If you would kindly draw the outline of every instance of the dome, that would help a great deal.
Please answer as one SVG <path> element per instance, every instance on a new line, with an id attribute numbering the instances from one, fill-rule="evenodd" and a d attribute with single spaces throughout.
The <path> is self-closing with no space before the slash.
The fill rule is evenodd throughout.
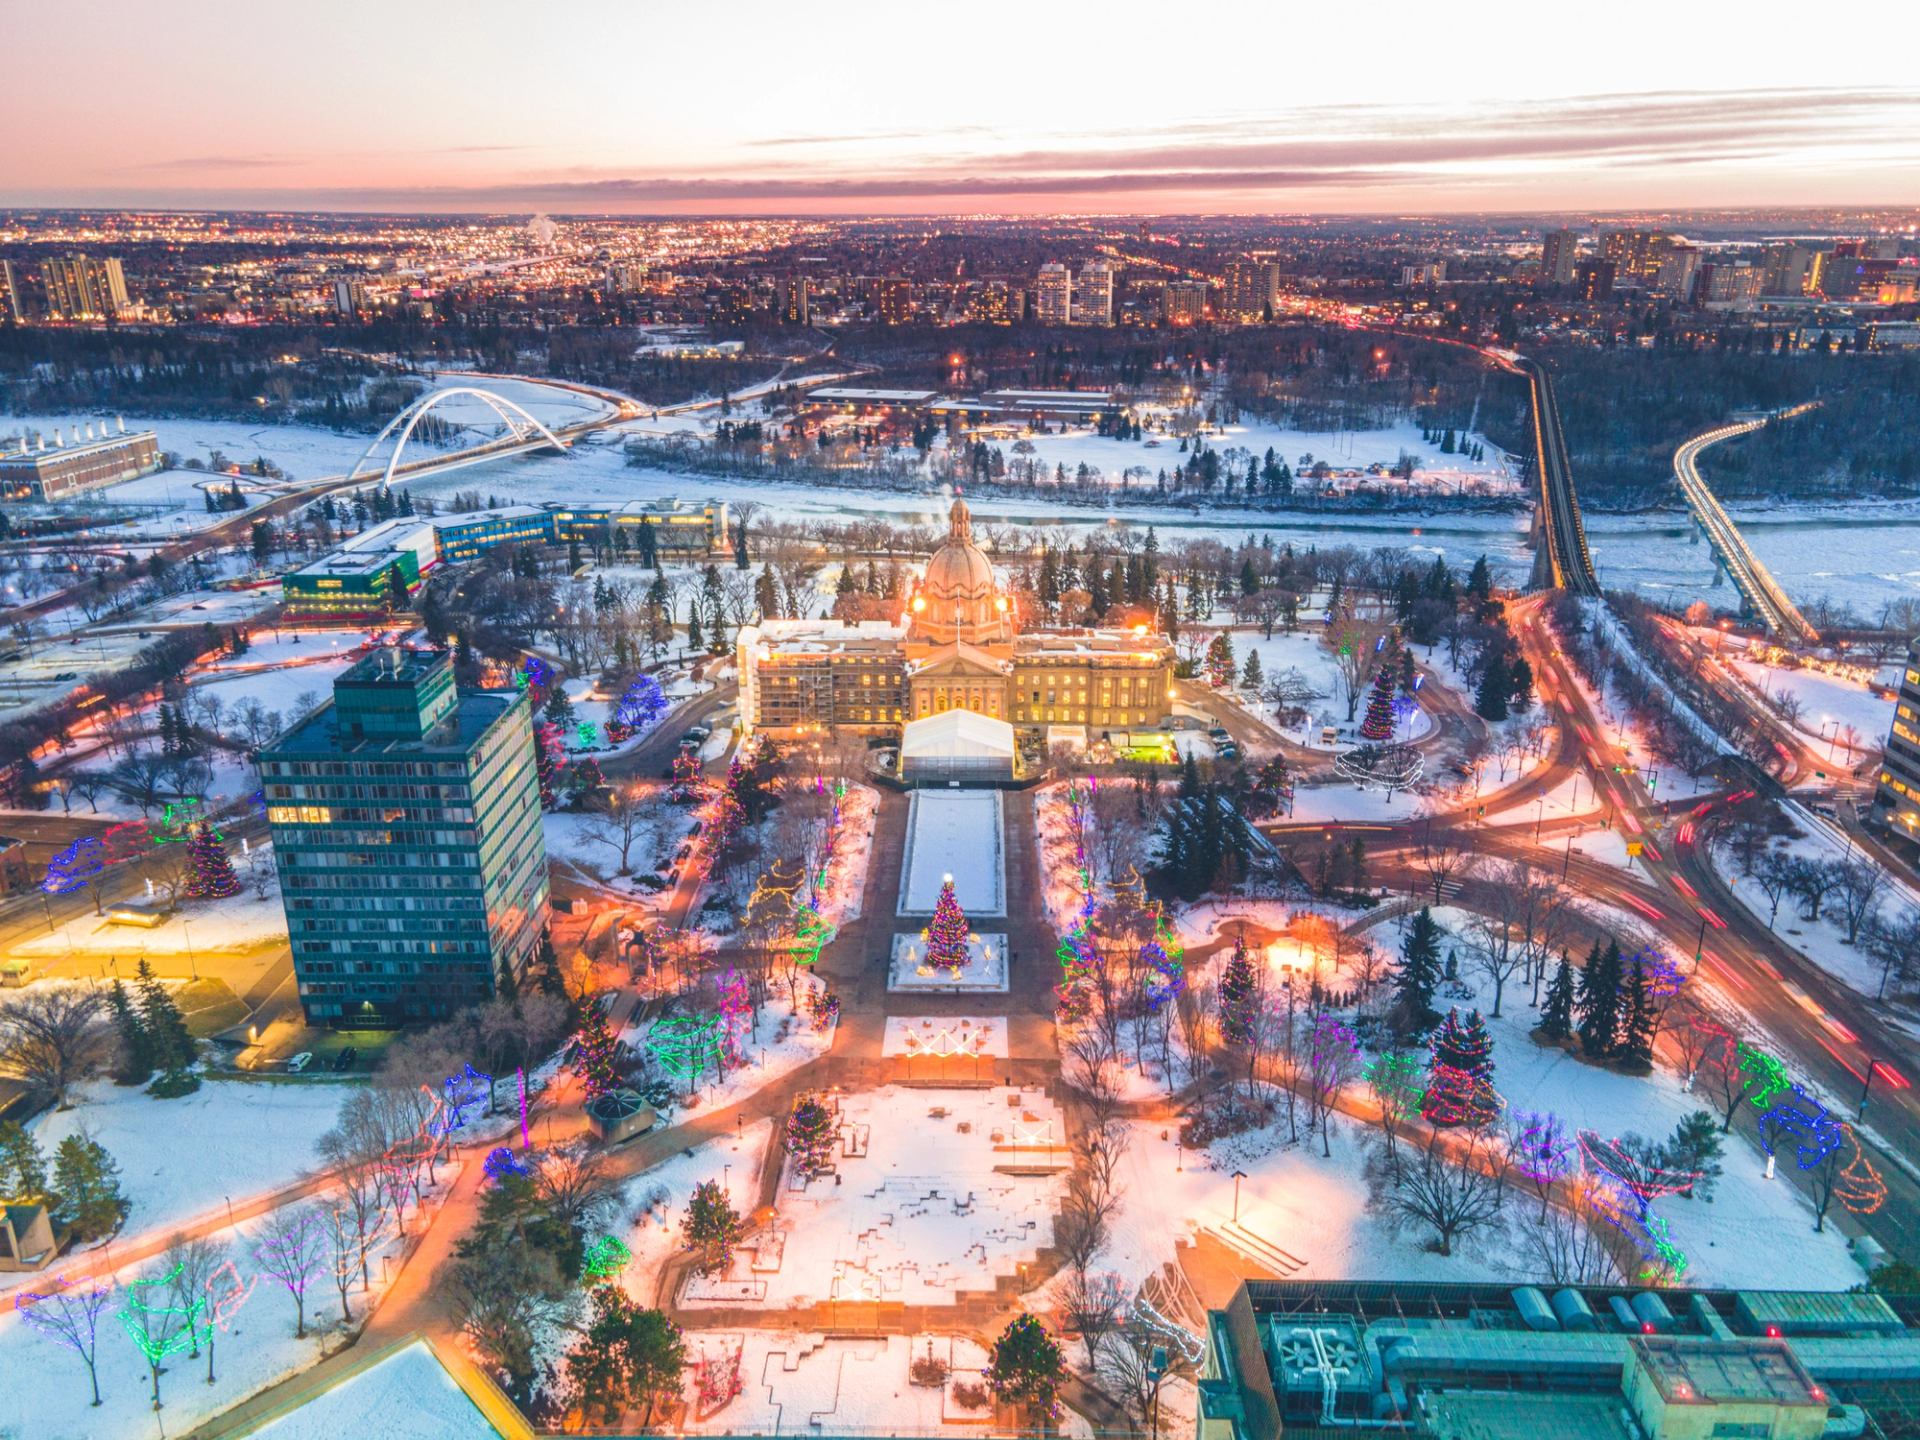
<path id="1" fill-rule="evenodd" d="M 950 513 L 950 535 L 929 560 L 921 586 L 922 592 L 932 599 L 985 599 L 991 596 L 995 588 L 995 576 L 990 562 L 982 550 L 972 542 L 970 514 L 963 500 L 956 499 Z"/>
<path id="2" fill-rule="evenodd" d="M 1010 606 L 1000 593 L 991 561 L 972 539 L 970 511 L 962 500 L 956 499 L 950 511 L 950 535 L 932 555 L 912 600 L 913 628 L 925 637 L 942 641 L 965 640 L 976 643 L 1011 638 Z"/>

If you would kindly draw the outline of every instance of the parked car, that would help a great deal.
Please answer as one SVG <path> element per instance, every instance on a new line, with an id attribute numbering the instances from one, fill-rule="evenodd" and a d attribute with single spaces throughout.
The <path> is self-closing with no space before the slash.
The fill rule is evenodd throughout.
<path id="1" fill-rule="evenodd" d="M 288 1073 L 297 1074 L 304 1072 L 314 1059 L 312 1053 L 303 1051 L 290 1058 L 286 1063 L 286 1069 Z"/>
<path id="2" fill-rule="evenodd" d="M 351 1070 L 357 1058 L 357 1047 L 349 1045 L 335 1057 L 332 1068 L 335 1073 L 344 1073 Z"/>

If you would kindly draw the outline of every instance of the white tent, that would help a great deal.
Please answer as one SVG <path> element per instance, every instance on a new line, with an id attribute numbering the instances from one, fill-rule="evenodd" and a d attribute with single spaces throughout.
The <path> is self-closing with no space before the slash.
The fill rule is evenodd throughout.
<path id="1" fill-rule="evenodd" d="M 951 710 L 910 722 L 903 727 L 900 755 L 900 774 L 907 776 L 995 779 L 1012 777 L 1016 747 L 1013 726 L 1003 721 L 964 709 Z"/>

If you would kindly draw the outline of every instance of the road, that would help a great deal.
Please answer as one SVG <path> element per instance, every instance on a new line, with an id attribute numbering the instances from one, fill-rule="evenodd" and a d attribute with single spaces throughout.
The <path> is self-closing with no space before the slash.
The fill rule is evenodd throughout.
<path id="1" fill-rule="evenodd" d="M 1791 643 L 1817 644 L 1819 635 L 1755 555 L 1698 470 L 1699 457 L 1713 445 L 1757 431 L 1773 421 L 1804 413 L 1813 406 L 1803 405 L 1766 417 L 1717 427 L 1688 439 L 1674 452 L 1674 470 L 1685 497 L 1721 561 L 1751 609 L 1773 635 Z"/>
<path id="2" fill-rule="evenodd" d="M 1593 568 L 1572 477 L 1554 382 L 1549 372 L 1539 363 L 1521 356 L 1508 359 L 1495 353 L 1494 359 L 1526 377 L 1530 385 L 1537 470 L 1541 493 L 1539 516 L 1546 583 L 1579 595 L 1597 597 L 1601 591 Z"/>

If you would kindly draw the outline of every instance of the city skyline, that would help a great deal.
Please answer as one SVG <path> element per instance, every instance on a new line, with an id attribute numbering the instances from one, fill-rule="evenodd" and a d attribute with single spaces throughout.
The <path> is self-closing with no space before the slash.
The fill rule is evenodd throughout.
<path id="1" fill-rule="evenodd" d="M 1920 200 L 1920 91 L 1899 71 L 1896 47 L 1850 59 L 1845 84 L 1808 81 L 1801 55 L 1723 17 L 1660 14 L 1658 45 L 1623 13 L 1566 47 L 1509 5 L 1457 47 L 1413 7 L 1389 6 L 1359 35 L 1339 15 L 1285 14 L 1220 3 L 1180 15 L 1128 4 L 1087 17 L 985 4 L 957 18 L 841 5 L 827 23 L 757 2 L 735 7 L 724 53 L 708 20 L 641 7 L 586 5 L 542 29 L 516 7 L 483 3 L 411 44 L 392 43 L 390 12 L 355 3 L 331 11 L 350 64 L 291 64 L 318 41 L 302 18 L 214 0 L 195 23 L 142 34 L 140 48 L 105 47 L 85 88 L 70 85 L 57 65 L 23 66 L 0 104 L 14 132 L 35 137 L 0 161 L 0 199 L 17 206 L 321 209 L 460 213 L 526 209 L 645 215 L 1298 212 L 1368 214 L 1915 203 Z M 140 17 L 119 0 L 91 0 L 75 12 L 21 14 L 15 21 L 17 55 L 57 55 L 63 27 L 124 34 Z M 1190 36 L 1196 65 L 1140 75 L 1140 57 L 1165 54 L 1166 34 Z"/>

